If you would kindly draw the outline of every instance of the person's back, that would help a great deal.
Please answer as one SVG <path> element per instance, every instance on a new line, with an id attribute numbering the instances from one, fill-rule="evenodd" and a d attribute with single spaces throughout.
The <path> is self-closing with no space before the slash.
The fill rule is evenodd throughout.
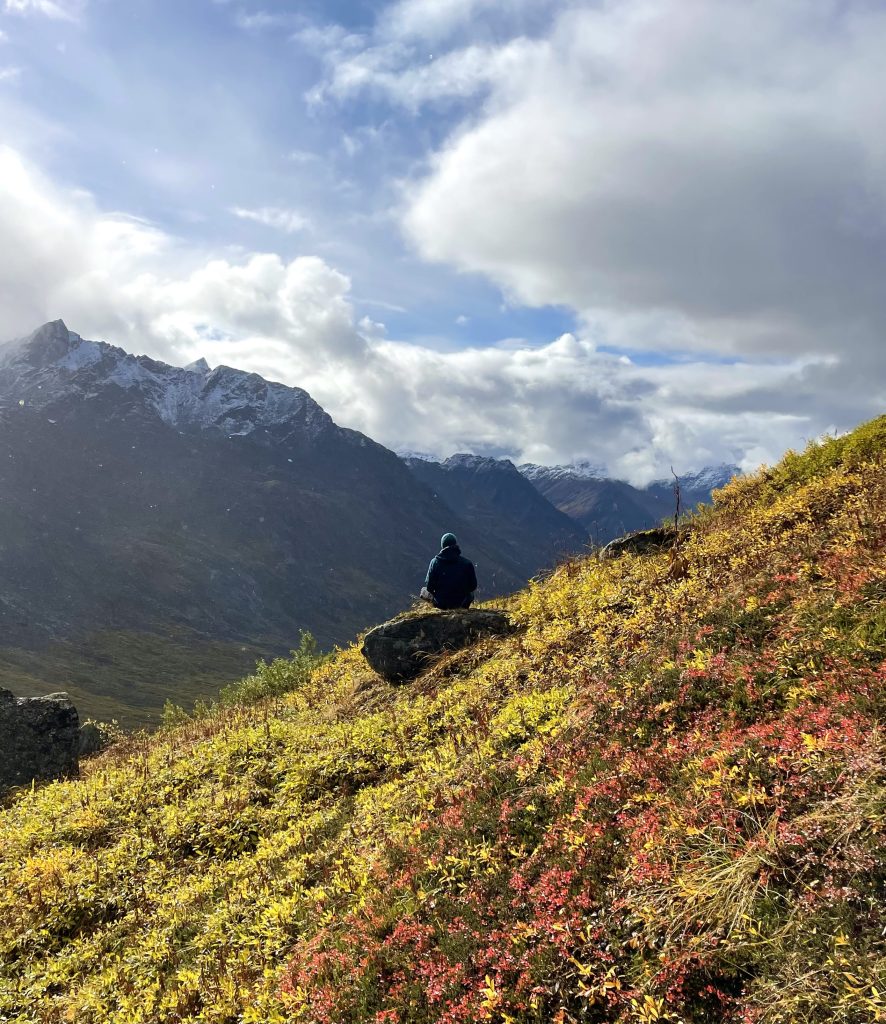
<path id="1" fill-rule="evenodd" d="M 462 555 L 454 534 L 446 533 L 441 540 L 441 550 L 430 563 L 424 586 L 435 606 L 442 609 L 467 608 L 472 602 L 477 585 L 476 573 L 473 563 Z"/>

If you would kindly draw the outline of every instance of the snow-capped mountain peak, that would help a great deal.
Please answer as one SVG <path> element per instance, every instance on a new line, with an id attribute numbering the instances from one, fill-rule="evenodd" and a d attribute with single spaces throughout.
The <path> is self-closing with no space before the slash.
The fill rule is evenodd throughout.
<path id="1" fill-rule="evenodd" d="M 0 390 L 20 404 L 43 409 L 66 400 L 89 401 L 113 388 L 120 402 L 121 414 L 134 407 L 154 414 L 177 430 L 193 429 L 214 430 L 230 436 L 251 434 L 256 431 L 272 432 L 279 438 L 293 432 L 312 434 L 335 427 L 327 413 L 302 389 L 264 380 L 261 376 L 222 365 L 212 369 L 203 357 L 181 368 L 144 356 L 134 356 L 109 343 L 84 340 L 60 320 L 45 324 L 29 336 L 0 347 Z"/>
<path id="2" fill-rule="evenodd" d="M 29 361 L 36 365 L 47 365 L 67 359 L 79 348 L 82 341 L 80 336 L 70 331 L 61 319 L 44 324 L 20 343 L 23 347 Z"/>

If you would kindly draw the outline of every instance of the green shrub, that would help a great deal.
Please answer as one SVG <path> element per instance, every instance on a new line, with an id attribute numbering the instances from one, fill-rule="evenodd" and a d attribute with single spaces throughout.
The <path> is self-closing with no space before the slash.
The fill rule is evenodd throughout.
<path id="1" fill-rule="evenodd" d="M 182 707 L 170 701 L 165 702 L 162 714 L 162 728 L 175 728 L 192 718 L 197 720 L 215 716 L 220 710 L 255 704 L 270 697 L 279 697 L 297 690 L 307 683 L 313 672 L 324 660 L 316 641 L 310 632 L 302 631 L 299 647 L 291 651 L 291 658 L 277 658 L 270 662 L 259 661 L 253 674 L 222 688 L 216 698 L 208 702 L 204 700 L 197 700 L 190 714 Z"/>
<path id="2" fill-rule="evenodd" d="M 299 689 L 309 680 L 314 670 L 323 660 L 316 641 L 311 633 L 302 631 L 299 648 L 292 650 L 290 659 L 278 658 L 269 663 L 260 660 L 254 674 L 223 688 L 213 706 L 222 707 L 253 703 L 269 697 L 281 696 Z"/>

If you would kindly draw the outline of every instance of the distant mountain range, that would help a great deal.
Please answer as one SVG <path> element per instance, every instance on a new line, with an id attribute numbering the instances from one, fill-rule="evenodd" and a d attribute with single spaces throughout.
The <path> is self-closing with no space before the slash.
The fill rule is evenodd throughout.
<path id="1" fill-rule="evenodd" d="M 516 467 L 511 461 L 458 453 L 439 463 L 426 454 L 400 453 L 412 472 L 453 508 L 461 510 L 473 522 L 484 527 L 489 536 L 496 530 L 515 558 L 520 558 L 514 544 L 522 545 L 524 567 L 556 559 L 584 547 L 602 545 L 625 533 L 658 525 L 663 519 L 672 519 L 676 510 L 675 480 L 659 480 L 641 488 L 605 476 L 605 470 L 589 462 L 551 467 L 527 463 Z M 678 477 L 681 513 L 711 500 L 711 493 L 740 472 L 738 466 L 722 465 Z"/>
<path id="2" fill-rule="evenodd" d="M 64 688 L 73 694 L 85 712 L 147 722 L 166 698 L 187 702 L 246 670 L 257 656 L 287 651 L 307 628 L 325 645 L 340 642 L 409 604 L 443 532 L 453 530 L 477 565 L 484 598 L 510 591 L 559 557 L 638 524 L 667 513 L 665 494 L 599 479 L 583 469 L 516 467 L 508 461 L 456 456 L 441 463 L 398 456 L 361 433 L 340 427 L 305 391 L 224 366 L 212 369 L 202 359 L 182 369 L 82 338 L 58 320 L 0 348 L 0 683 L 21 694 Z M 636 508 L 629 503 L 637 494 L 648 495 Z"/>
<path id="3" fill-rule="evenodd" d="M 543 567 L 553 565 L 563 557 L 588 546 L 587 531 L 548 501 L 543 495 L 510 461 L 458 453 L 441 463 L 418 458 L 408 458 L 404 460 L 414 475 L 451 508 L 456 509 L 477 529 L 506 552 L 527 580 Z"/>
<path id="4" fill-rule="evenodd" d="M 588 463 L 577 466 L 561 466 L 547 467 L 530 464 L 521 465 L 519 469 L 548 500 L 587 532 L 591 543 L 603 544 L 624 533 L 653 526 L 665 519 L 673 517 L 676 509 L 675 480 L 660 480 L 640 489 L 623 481 L 608 479 L 598 475 Z M 736 465 L 722 465 L 707 468 L 698 473 L 678 476 L 681 511 L 691 510 L 700 503 L 710 502 L 712 491 L 722 486 L 740 471 Z"/>

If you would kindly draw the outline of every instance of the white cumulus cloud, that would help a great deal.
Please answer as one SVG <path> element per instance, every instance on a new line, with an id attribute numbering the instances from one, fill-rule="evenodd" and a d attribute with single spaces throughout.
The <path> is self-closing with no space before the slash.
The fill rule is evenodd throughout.
<path id="1" fill-rule="evenodd" d="M 760 358 L 817 355 L 835 357 L 844 382 L 867 377 L 870 401 L 883 397 L 872 381 L 886 377 L 886 293 L 881 280 L 886 254 L 886 137 L 880 127 L 886 99 L 886 9 L 867 0 L 747 0 L 633 0 L 496 5 L 480 0 L 400 0 L 382 11 L 373 31 L 360 40 L 325 29 L 325 74 L 309 98 L 346 104 L 365 92 L 417 113 L 443 100 L 471 101 L 466 113 L 403 188 L 402 227 L 421 257 L 487 276 L 516 304 L 564 306 L 576 311 L 593 338 L 621 348 Z M 548 10 L 549 24 L 531 33 L 519 33 L 519 12 Z M 428 54 L 429 39 L 443 43 Z"/>
<path id="2" fill-rule="evenodd" d="M 206 337 L 223 336 L 233 357 L 245 353 L 269 372 L 281 352 L 290 353 L 289 371 L 298 366 L 299 354 L 318 368 L 333 358 L 352 355 L 364 345 L 354 327 L 348 298 L 349 280 L 316 257 L 302 257 L 286 262 L 274 254 L 249 254 L 235 261 L 186 247 L 145 221 L 99 210 L 89 195 L 60 189 L 10 148 L 0 148 L 0 247 L 17 255 L 0 276 L 0 337 L 20 334 L 48 318 L 63 317 L 84 333 L 97 333 L 128 348 L 175 361 Z"/>
<path id="3" fill-rule="evenodd" d="M 866 411 L 857 394 L 816 405 L 832 365 L 805 355 L 775 362 L 722 365 L 696 360 L 676 366 L 643 366 L 599 350 L 591 337 L 567 334 L 535 347 L 519 341 L 443 352 L 385 336 L 383 325 L 356 313 L 348 277 L 315 255 L 287 261 L 273 253 L 215 253 L 186 245 L 143 220 L 102 211 L 89 195 L 60 188 L 13 150 L 0 148 L 0 250 L 17 254 L 0 277 L 0 338 L 20 336 L 46 320 L 61 317 L 77 332 L 181 365 L 203 355 L 213 364 L 227 363 L 308 389 L 342 425 L 358 428 L 391 447 L 431 451 L 444 456 L 460 449 L 553 463 L 588 457 L 633 480 L 649 480 L 672 463 L 684 470 L 734 458 L 748 465 L 778 457 L 785 446 L 815 435 L 830 423 L 855 422 Z"/>
<path id="4" fill-rule="evenodd" d="M 308 229 L 311 225 L 308 218 L 296 210 L 278 207 L 270 207 L 250 208 L 234 207 L 230 212 L 240 219 L 250 220 L 287 233 L 296 233 Z"/>
<path id="5" fill-rule="evenodd" d="M 547 37 L 522 42 L 521 66 L 492 74 L 490 96 L 480 112 L 456 129 L 430 160 L 430 169 L 406 190 L 403 227 L 423 257 L 485 274 L 518 302 L 530 305 L 563 304 L 579 312 L 597 336 L 631 348 L 793 355 L 815 352 L 874 362 L 885 375 L 886 296 L 881 269 L 886 259 L 886 143 L 879 127 L 886 98 L 886 9 L 861 2 L 729 2 L 725 0 L 625 0 L 616 4 L 565 6 Z M 410 96 L 415 68 L 398 71 L 398 87 Z"/>

